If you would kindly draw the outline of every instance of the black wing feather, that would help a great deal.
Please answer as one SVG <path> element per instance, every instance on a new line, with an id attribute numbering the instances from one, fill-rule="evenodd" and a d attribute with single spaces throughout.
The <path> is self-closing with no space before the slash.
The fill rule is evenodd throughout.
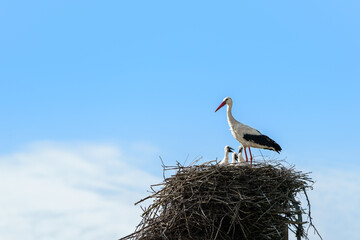
<path id="1" fill-rule="evenodd" d="M 279 153 L 282 149 L 279 144 L 278 144 L 273 140 L 267 136 L 265 135 L 260 135 L 244 134 L 243 138 L 248 141 L 254 142 L 255 143 L 266 147 L 275 149 L 275 151 Z"/>

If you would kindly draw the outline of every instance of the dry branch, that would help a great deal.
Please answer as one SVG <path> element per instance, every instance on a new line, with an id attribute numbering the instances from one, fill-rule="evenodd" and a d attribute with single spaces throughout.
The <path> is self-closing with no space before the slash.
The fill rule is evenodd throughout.
<path id="1" fill-rule="evenodd" d="M 176 166 L 164 166 L 164 172 L 176 172 L 175 174 L 164 179 L 163 183 L 151 186 L 152 192 L 150 196 L 141 200 L 137 204 L 149 199 L 154 201 L 149 207 L 144 209 L 142 219 L 135 232 L 121 239 L 126 240 L 184 239 L 244 239 L 251 240 L 284 239 L 286 235 L 284 229 L 287 225 L 299 237 L 307 239 L 307 233 L 304 229 L 304 225 L 310 224 L 302 221 L 302 214 L 307 215 L 311 219 L 310 212 L 300 206 L 300 201 L 296 200 L 298 194 L 305 193 L 312 186 L 313 182 L 307 173 L 295 171 L 294 167 L 286 168 L 280 163 L 257 163 L 252 168 L 248 165 L 242 166 L 231 165 L 223 166 L 209 162 L 200 165 L 184 166 L 180 164 Z"/>

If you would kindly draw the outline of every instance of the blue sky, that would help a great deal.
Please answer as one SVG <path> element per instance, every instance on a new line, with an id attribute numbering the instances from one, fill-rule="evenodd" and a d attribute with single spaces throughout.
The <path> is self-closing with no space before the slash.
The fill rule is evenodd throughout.
<path id="1" fill-rule="evenodd" d="M 87 159 L 82 150 L 71 148 L 73 145 L 98 149 L 105 145 L 121 155 L 113 154 L 113 158 L 154 177 L 149 179 L 161 178 L 160 155 L 168 165 L 202 156 L 204 161 L 222 157 L 224 145 L 238 146 L 228 130 L 225 111 L 213 112 L 225 96 L 233 97 L 234 104 L 233 114 L 239 121 L 252 126 L 276 140 L 284 148 L 280 156 L 267 151 L 262 152 L 268 156 L 284 159 L 326 181 L 336 171 L 336 176 L 355 176 L 340 184 L 350 184 L 358 191 L 352 184 L 358 180 L 356 173 L 360 168 L 357 150 L 359 145 L 360 99 L 360 32 L 359 1 L 329 1 L 195 1 L 64 1 L 60 2 L 38 1 L 0 1 L 0 107 L 0 153 L 5 165 L 14 160 L 13 156 L 38 153 L 54 148 L 75 154 L 78 159 Z M 150 182 L 138 189 L 142 195 Z M 15 167 L 14 174 L 21 174 Z M 37 237 L 47 235 L 40 232 Z"/>

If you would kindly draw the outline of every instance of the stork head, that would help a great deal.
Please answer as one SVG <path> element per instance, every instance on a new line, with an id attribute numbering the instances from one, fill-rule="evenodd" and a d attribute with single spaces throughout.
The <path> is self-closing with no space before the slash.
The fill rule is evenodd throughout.
<path id="1" fill-rule="evenodd" d="M 239 146 L 239 151 L 237 152 L 242 153 L 243 149 L 243 146 Z"/>
<path id="2" fill-rule="evenodd" d="M 232 151 L 235 150 L 228 145 L 226 146 L 225 146 L 224 150 L 226 153 L 230 152 L 234 152 Z"/>
<path id="3" fill-rule="evenodd" d="M 223 101 L 215 111 L 215 112 L 219 110 L 221 108 L 226 104 L 231 105 L 232 103 L 232 99 L 229 97 L 225 97 Z"/>

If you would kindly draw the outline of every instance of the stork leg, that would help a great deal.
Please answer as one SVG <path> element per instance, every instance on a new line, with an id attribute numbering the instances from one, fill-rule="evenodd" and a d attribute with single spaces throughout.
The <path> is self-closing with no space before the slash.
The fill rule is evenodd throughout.
<path id="1" fill-rule="evenodd" d="M 253 159 L 252 154 L 250 148 L 251 147 L 248 147 L 250 156 L 251 167 L 252 165 L 252 161 Z"/>
<path id="2" fill-rule="evenodd" d="M 246 162 L 248 162 L 248 158 L 246 150 L 246 147 L 244 147 L 245 156 L 246 158 Z"/>

